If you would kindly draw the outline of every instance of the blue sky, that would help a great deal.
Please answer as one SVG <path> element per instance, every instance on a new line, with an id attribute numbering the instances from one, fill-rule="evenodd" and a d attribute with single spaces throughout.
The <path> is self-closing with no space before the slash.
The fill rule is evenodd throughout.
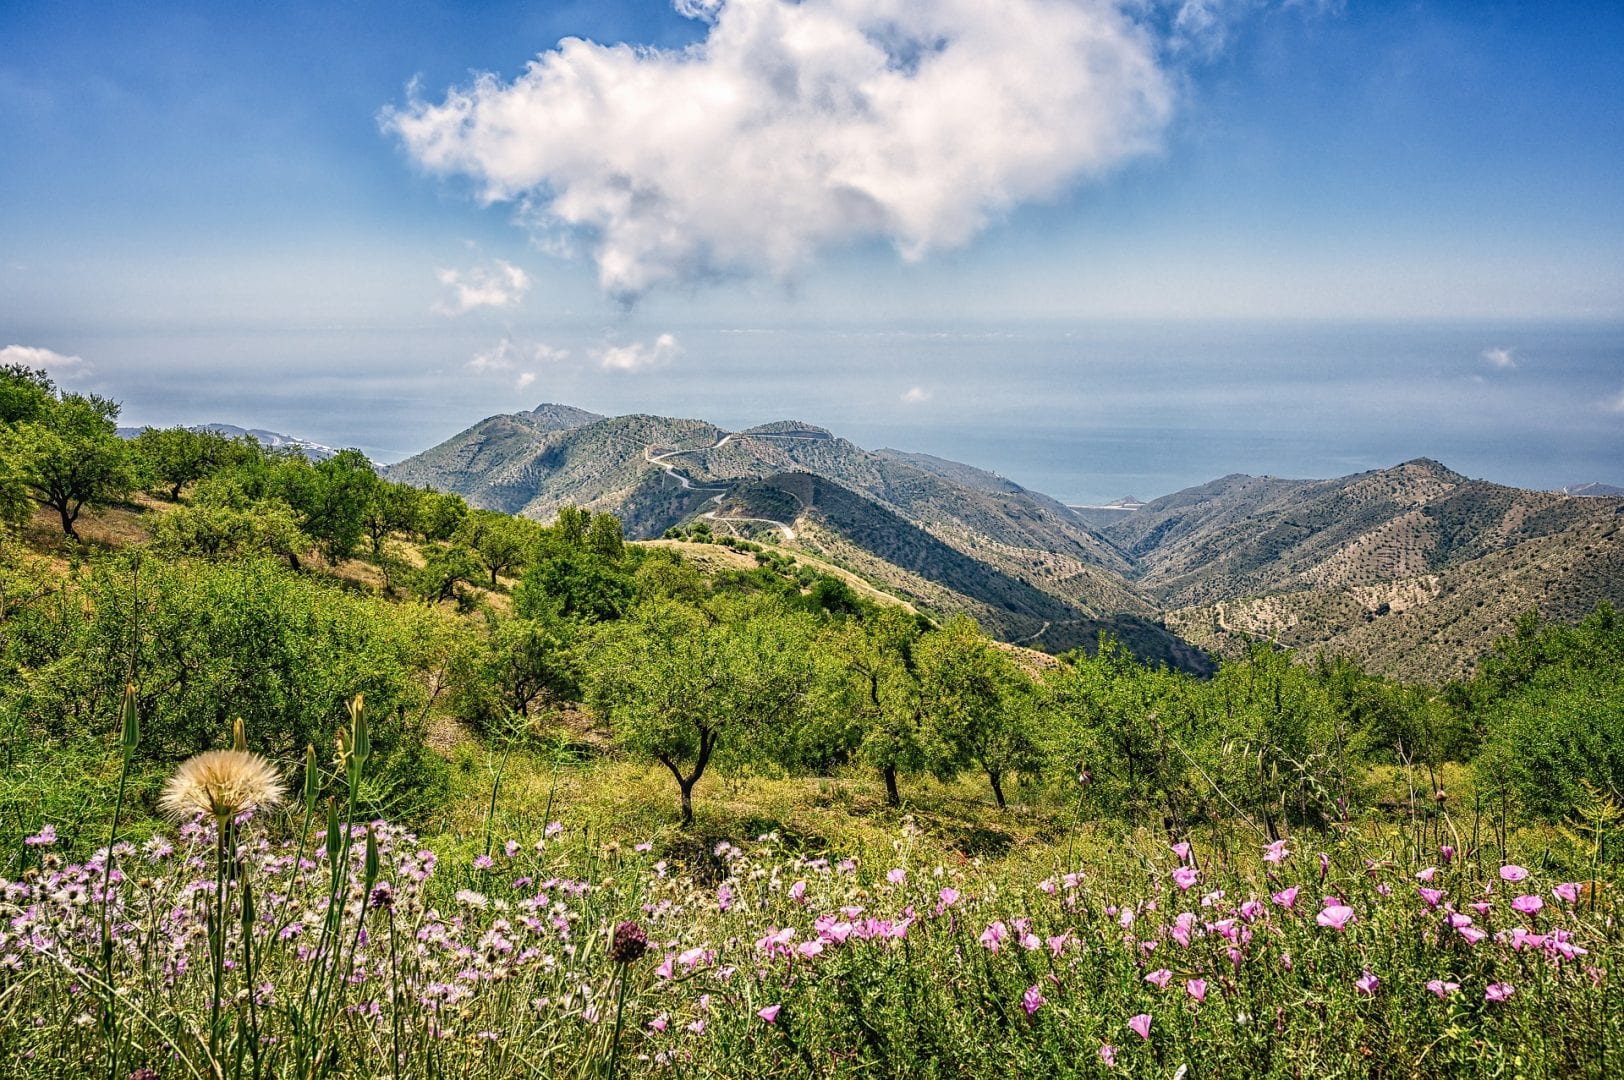
<path id="1" fill-rule="evenodd" d="M 0 6 L 0 344 L 52 362 L 64 382 L 111 391 L 134 420 L 276 423 L 390 456 L 423 446 L 481 416 L 570 392 L 598 410 L 656 409 L 650 373 L 694 388 L 681 403 L 708 417 L 728 412 L 712 330 L 851 326 L 919 329 L 1108 321 L 1478 321 L 1482 343 L 1459 358 L 1463 378 L 1529 372 L 1528 353 L 1500 368 L 1482 354 L 1517 345 L 1518 326 L 1577 320 L 1606 328 L 1624 319 L 1624 5 L 1585 4 L 1131 3 L 898 4 L 891 0 L 686 0 L 687 16 L 667 3 L 151 5 L 64 3 Z M 1615 333 L 1568 388 L 1582 427 L 1600 439 L 1623 415 L 1624 362 Z M 992 353 L 908 366 L 913 423 L 951 396 L 956 371 L 1000 361 Z M 759 361 L 797 386 L 817 371 L 786 353 Z M 866 70 L 840 33 L 879 44 L 881 69 Z M 351 431 L 334 399 L 367 404 Z M 881 70 L 889 89 L 846 103 Z M 929 90 L 933 63 L 955 73 Z M 599 44 L 560 54 L 567 36 Z M 763 100 L 786 77 L 800 89 Z"/>

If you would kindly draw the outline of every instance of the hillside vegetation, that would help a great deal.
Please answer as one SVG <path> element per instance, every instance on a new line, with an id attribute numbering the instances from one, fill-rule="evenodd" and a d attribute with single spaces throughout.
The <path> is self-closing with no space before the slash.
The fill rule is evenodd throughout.
<path id="1" fill-rule="evenodd" d="M 615 516 L 565 504 L 547 525 L 382 479 L 355 450 L 321 461 L 182 428 L 116 437 L 117 404 L 59 393 L 41 373 L 10 369 L 0 377 L 0 755 L 0 1075 L 224 1076 L 955 1076 L 1123 1071 L 1133 1075 L 1603 1075 L 1624 1044 L 1610 979 L 1624 953 L 1618 910 L 1624 807 L 1624 621 L 1605 603 L 1570 626 L 1525 614 L 1469 677 L 1439 688 L 1382 679 L 1348 658 L 1307 661 L 1258 645 L 1204 678 L 1138 661 L 1110 637 L 1055 659 L 990 639 L 966 616 L 935 618 L 816 558 L 693 525 L 686 539 L 630 543 Z M 855 492 L 801 472 L 734 508 L 771 510 L 793 495 L 813 537 Z"/>

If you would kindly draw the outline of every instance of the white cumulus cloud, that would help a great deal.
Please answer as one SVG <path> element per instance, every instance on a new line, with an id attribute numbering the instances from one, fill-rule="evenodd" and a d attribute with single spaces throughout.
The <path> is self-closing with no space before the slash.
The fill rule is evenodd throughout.
<path id="1" fill-rule="evenodd" d="M 594 358 L 602 369 L 609 371 L 631 372 L 664 365 L 683 351 L 673 334 L 663 333 L 650 343 L 634 342 L 629 344 L 604 346 L 594 353 Z"/>
<path id="2" fill-rule="evenodd" d="M 683 50 L 599 44 L 570 37 L 539 56 L 512 82 L 488 73 L 432 102 L 413 95 L 380 118 L 417 163 L 431 173 L 469 177 L 486 203 L 511 202 L 549 244 L 562 234 L 579 238 L 591 250 L 602 288 L 627 301 L 658 285 L 743 273 L 790 277 L 820 250 L 880 237 L 909 261 L 964 244 L 1014 205 L 1046 199 L 1156 147 L 1174 98 L 1153 35 L 1110 0 L 678 0 L 677 10 L 708 23 L 705 39 Z"/>
<path id="3" fill-rule="evenodd" d="M 536 377 L 535 373 L 526 371 L 520 374 L 515 382 L 515 390 L 523 390 L 529 386 L 535 381 Z"/>
<path id="4" fill-rule="evenodd" d="M 900 400 L 906 404 L 918 404 L 930 400 L 930 392 L 919 386 L 913 386 L 901 395 Z"/>
<path id="5" fill-rule="evenodd" d="M 481 307 L 503 308 L 515 306 L 530 288 L 530 278 L 522 268 L 502 260 L 495 260 L 492 264 L 463 271 L 444 269 L 437 271 L 437 278 L 449 291 L 449 295 L 434 305 L 435 313 L 455 317 Z"/>
<path id="6" fill-rule="evenodd" d="M 1483 350 L 1480 356 L 1481 360 L 1490 367 L 1500 370 L 1509 370 L 1517 367 L 1516 361 L 1513 349 L 1504 347 L 1494 347 Z"/>
<path id="7" fill-rule="evenodd" d="M 0 366 L 19 365 L 33 369 L 43 369 L 54 377 L 71 377 L 89 370 L 89 364 L 77 355 L 65 355 L 43 347 L 12 344 L 0 349 Z"/>

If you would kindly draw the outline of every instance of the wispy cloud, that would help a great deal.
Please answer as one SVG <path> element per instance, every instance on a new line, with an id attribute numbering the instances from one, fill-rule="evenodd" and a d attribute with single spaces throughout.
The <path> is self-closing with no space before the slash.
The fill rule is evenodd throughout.
<path id="1" fill-rule="evenodd" d="M 1489 366 L 1498 370 L 1508 370 L 1515 369 L 1517 365 L 1513 349 L 1505 347 L 1492 347 L 1484 350 L 1480 355 L 1481 360 Z"/>
<path id="2" fill-rule="evenodd" d="M 930 400 L 931 395 L 929 391 L 920 386 L 912 386 L 899 397 L 904 404 L 919 404 Z"/>
<path id="3" fill-rule="evenodd" d="M 0 349 L 0 367 L 15 364 L 34 369 L 43 369 L 53 376 L 71 378 L 89 371 L 90 365 L 82 358 L 76 355 L 65 355 L 47 348 L 13 344 Z"/>
<path id="4" fill-rule="evenodd" d="M 789 278 L 822 249 L 884 237 L 909 261 L 965 244 L 1012 206 L 1050 198 L 1155 147 L 1172 110 L 1173 92 L 1152 33 L 1111 3 L 1064 3 L 1053 0 L 946 0 L 920 5 L 881 0 L 677 0 L 677 11 L 708 24 L 704 40 L 679 51 L 567 39 L 540 55 L 511 83 L 487 73 L 435 102 L 417 98 L 383 112 L 381 122 L 428 172 L 471 177 L 485 203 L 510 202 L 551 243 L 561 232 L 581 237 L 592 250 L 602 289 L 627 301 L 658 285 L 743 273 Z"/>
<path id="5" fill-rule="evenodd" d="M 1624 414 L 1624 389 L 1617 396 L 1608 400 L 1605 404 L 1607 410 L 1615 413 Z"/>
<path id="6" fill-rule="evenodd" d="M 483 376 L 514 376 L 514 389 L 523 390 L 535 382 L 537 376 L 532 367 L 555 366 L 567 360 L 570 355 L 568 350 L 541 343 L 522 345 L 511 338 L 505 338 L 491 348 L 477 353 L 464 365 L 471 373 Z"/>
<path id="7" fill-rule="evenodd" d="M 495 260 L 492 264 L 466 270 L 440 269 L 436 278 L 450 291 L 449 296 L 436 303 L 433 309 L 436 313 L 447 316 L 458 316 L 481 307 L 504 308 L 516 306 L 531 286 L 530 278 L 522 268 L 502 260 Z"/>
<path id="8" fill-rule="evenodd" d="M 683 351 L 675 336 L 669 333 L 662 333 L 651 343 L 635 342 L 630 344 L 605 346 L 595 351 L 594 358 L 600 367 L 607 371 L 632 372 L 667 364 Z"/>

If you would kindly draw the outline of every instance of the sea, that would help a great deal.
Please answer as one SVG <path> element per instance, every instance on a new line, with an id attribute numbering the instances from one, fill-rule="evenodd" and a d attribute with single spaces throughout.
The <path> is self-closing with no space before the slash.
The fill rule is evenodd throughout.
<path id="1" fill-rule="evenodd" d="M 681 325 L 655 327 L 670 338 L 656 349 L 654 330 L 599 323 L 540 325 L 486 332 L 328 327 L 192 335 L 174 340 L 107 340 L 97 370 L 98 389 L 124 402 L 124 423 L 228 423 L 272 429 L 392 462 L 433 445 L 489 415 L 556 401 L 607 414 L 640 412 L 706 419 L 732 430 L 780 419 L 809 421 L 868 448 L 888 447 L 962 460 L 1072 504 L 1097 504 L 1128 496 L 1146 500 L 1233 473 L 1315 478 L 1345 475 L 1427 456 L 1471 477 L 1537 489 L 1594 481 L 1624 486 L 1624 322 L 1051 321 L 1004 323 Z M 601 362 L 607 347 L 641 342 L 644 366 L 609 370 Z M 469 365 L 483 348 L 492 363 Z"/>

